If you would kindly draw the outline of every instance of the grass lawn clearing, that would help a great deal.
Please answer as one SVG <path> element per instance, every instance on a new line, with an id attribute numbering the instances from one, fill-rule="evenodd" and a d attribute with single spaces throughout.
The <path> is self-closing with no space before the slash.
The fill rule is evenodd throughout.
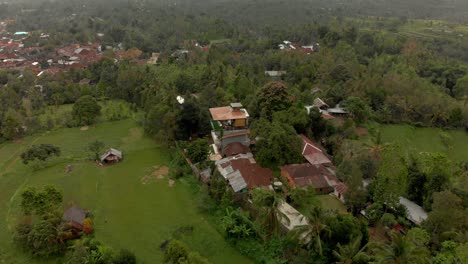
<path id="1" fill-rule="evenodd" d="M 317 197 L 319 200 L 324 210 L 331 210 L 336 211 L 341 214 L 346 214 L 347 212 L 347 210 L 343 203 L 336 198 L 335 196 L 331 195 L 318 195 Z"/>
<path id="2" fill-rule="evenodd" d="M 96 238 L 117 250 L 124 248 L 131 250 L 137 255 L 139 263 L 162 263 L 162 255 L 160 244 L 169 239 L 179 230 L 192 226 L 194 231 L 190 234 L 181 234 L 179 239 L 208 259 L 213 263 L 252 263 L 233 249 L 207 220 L 208 216 L 204 215 L 197 210 L 198 197 L 192 186 L 183 180 L 177 181 L 171 188 L 168 183 L 167 170 L 164 166 L 168 166 L 172 150 L 159 146 L 151 140 L 143 136 L 142 129 L 136 126 L 133 120 L 118 121 L 102 123 L 96 126 L 90 126 L 88 130 L 82 131 L 78 128 L 62 129 L 27 138 L 20 142 L 3 144 L 0 147 L 0 263 L 57 263 L 57 259 L 46 261 L 37 261 L 17 249 L 12 243 L 11 235 L 19 210 L 19 193 L 26 185 L 39 186 L 53 184 L 64 191 L 64 208 L 74 203 L 81 207 L 90 210 L 93 216 Z M 37 144 L 50 143 L 59 146 L 62 151 L 62 156 L 48 162 L 49 167 L 33 172 L 31 167 L 22 164 L 19 155 L 32 141 Z M 85 149 L 88 143 L 97 139 L 103 141 L 107 147 L 114 147 L 124 151 L 124 161 L 116 165 L 102 167 L 93 162 L 84 160 L 90 155 Z M 142 178 L 153 173 L 159 177 L 154 177 L 143 185 Z M 65 173 L 65 168 L 70 163 L 73 169 L 70 173 Z"/>
<path id="3" fill-rule="evenodd" d="M 418 128 L 408 125 L 381 125 L 380 128 L 383 142 L 396 143 L 404 147 L 410 151 L 417 152 L 437 152 L 445 154 L 454 162 L 459 162 L 461 161 L 468 162 L 468 133 L 461 130 L 444 130 L 437 128 Z"/>

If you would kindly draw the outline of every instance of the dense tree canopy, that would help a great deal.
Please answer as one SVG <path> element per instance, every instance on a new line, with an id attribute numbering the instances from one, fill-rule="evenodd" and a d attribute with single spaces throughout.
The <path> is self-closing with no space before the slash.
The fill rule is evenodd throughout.
<path id="1" fill-rule="evenodd" d="M 60 148 L 51 144 L 42 144 L 38 145 L 34 145 L 21 154 L 21 158 L 24 164 L 27 164 L 32 161 L 36 160 L 40 161 L 44 161 L 48 159 L 53 156 L 60 156 L 61 152 Z"/>
<path id="2" fill-rule="evenodd" d="M 73 109 L 72 113 L 73 117 L 79 125 L 89 125 L 93 123 L 99 115 L 101 110 L 101 108 L 97 102 L 94 98 L 88 95 L 81 97 L 76 101 L 76 102 L 73 107 Z"/>

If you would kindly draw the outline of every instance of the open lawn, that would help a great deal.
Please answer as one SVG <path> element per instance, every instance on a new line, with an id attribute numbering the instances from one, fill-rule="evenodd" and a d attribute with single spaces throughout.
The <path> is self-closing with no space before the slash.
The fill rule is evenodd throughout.
<path id="1" fill-rule="evenodd" d="M 328 210 L 336 211 L 341 214 L 346 214 L 347 212 L 347 210 L 343 203 L 334 196 L 330 195 L 319 195 L 317 196 L 323 208 L 323 209 Z"/>
<path id="2" fill-rule="evenodd" d="M 408 125 L 382 125 L 380 127 L 382 139 L 384 142 L 395 143 L 405 147 L 406 150 L 417 152 L 438 152 L 446 154 L 452 161 L 459 162 L 461 161 L 468 162 L 468 133 L 461 130 L 448 130 L 448 131 L 436 128 L 418 128 Z"/>
<path id="3" fill-rule="evenodd" d="M 28 185 L 37 186 L 53 184 L 64 191 L 64 208 L 74 203 L 91 211 L 95 225 L 95 235 L 99 240 L 115 249 L 126 248 L 134 252 L 140 263 L 162 263 L 162 253 L 159 248 L 161 243 L 172 237 L 176 231 L 182 227 L 193 226 L 193 233 L 181 235 L 180 239 L 214 263 L 252 263 L 228 245 L 217 231 L 197 209 L 198 194 L 186 180 L 177 181 L 171 188 L 168 177 L 154 172 L 160 168 L 169 165 L 171 150 L 159 146 L 149 139 L 144 137 L 141 128 L 137 127 L 134 120 L 101 123 L 82 132 L 77 128 L 62 129 L 40 135 L 29 137 L 19 142 L 0 145 L 0 263 L 57 263 L 57 259 L 43 262 L 32 259 L 26 254 L 16 249 L 12 243 L 11 232 L 16 222 L 19 209 L 19 196 L 21 189 Z M 48 162 L 48 167 L 35 171 L 30 167 L 22 164 L 18 154 L 33 142 L 37 143 L 49 143 L 57 145 L 62 149 L 62 156 Z M 107 146 L 122 149 L 124 153 L 124 161 L 118 165 L 102 167 L 86 159 L 90 154 L 85 151 L 86 144 L 97 139 L 104 141 Z M 74 169 L 69 173 L 65 173 L 65 168 L 70 163 Z"/>

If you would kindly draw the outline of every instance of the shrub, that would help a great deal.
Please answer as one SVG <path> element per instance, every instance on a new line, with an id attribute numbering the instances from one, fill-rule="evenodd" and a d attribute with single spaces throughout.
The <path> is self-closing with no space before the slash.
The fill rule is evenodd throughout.
<path id="1" fill-rule="evenodd" d="M 177 240 L 172 240 L 167 247 L 164 253 L 164 262 L 174 264 L 209 264 L 209 261 L 203 257 L 197 252 L 190 251 L 186 245 L 181 242 Z"/>
<path id="2" fill-rule="evenodd" d="M 187 149 L 187 153 L 188 157 L 192 160 L 193 163 L 198 163 L 206 161 L 209 154 L 209 145 L 207 140 L 205 139 L 198 139 L 189 144 L 189 145 Z"/>
<path id="3" fill-rule="evenodd" d="M 392 227 L 397 223 L 394 215 L 387 213 L 385 213 L 381 218 L 381 220 L 382 224 L 388 227 Z"/>
<path id="4" fill-rule="evenodd" d="M 119 251 L 119 253 L 114 257 L 113 262 L 113 264 L 135 264 L 137 263 L 135 254 L 130 251 L 126 249 L 123 249 Z"/>
<path id="5" fill-rule="evenodd" d="M 177 240 L 172 240 L 169 244 L 164 253 L 164 261 L 165 263 L 169 263 L 178 264 L 181 260 L 185 260 L 188 256 L 189 252 L 188 248 L 181 242 Z"/>
<path id="6" fill-rule="evenodd" d="M 60 148 L 55 146 L 51 144 L 42 144 L 38 145 L 34 145 L 27 150 L 21 154 L 21 158 L 24 164 L 27 164 L 32 161 L 36 160 L 40 161 L 44 161 L 48 159 L 52 156 L 60 156 L 61 152 Z"/>

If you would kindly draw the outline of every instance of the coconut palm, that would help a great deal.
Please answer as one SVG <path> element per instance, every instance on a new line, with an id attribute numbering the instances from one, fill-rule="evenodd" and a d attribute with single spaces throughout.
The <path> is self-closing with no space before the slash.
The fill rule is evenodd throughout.
<path id="1" fill-rule="evenodd" d="M 376 160 L 380 160 L 381 156 L 381 152 L 387 147 L 390 145 L 382 142 L 381 133 L 380 129 L 379 129 L 370 137 L 370 141 L 366 143 L 365 144 L 366 147 L 371 157 L 375 159 Z"/>
<path id="2" fill-rule="evenodd" d="M 391 233 L 392 240 L 390 244 L 381 244 L 375 247 L 374 251 L 376 260 L 377 261 L 373 263 L 382 264 L 401 264 L 408 263 L 421 264 L 430 263 L 428 252 L 426 248 L 415 245 L 410 239 L 405 236 L 398 233 Z"/>
<path id="3" fill-rule="evenodd" d="M 322 246 L 322 234 L 330 236 L 331 232 L 328 226 L 324 223 L 325 215 L 324 211 L 319 207 L 315 207 L 308 211 L 305 217 L 307 218 L 308 224 L 296 227 L 294 231 L 295 231 L 296 237 L 297 238 L 302 241 L 307 241 L 309 247 L 314 247 L 321 257 L 323 253 Z"/>
<path id="4" fill-rule="evenodd" d="M 279 234 L 281 227 L 281 219 L 289 220 L 289 218 L 283 214 L 279 208 L 283 200 L 281 197 L 274 192 L 262 189 L 257 189 L 252 192 L 252 199 L 254 206 L 257 210 L 257 220 L 261 228 L 261 234 L 262 232 L 266 235 L 264 238 Z"/>
<path id="5" fill-rule="evenodd" d="M 336 264 L 346 264 L 361 263 L 365 263 L 368 258 L 368 256 L 365 252 L 367 245 L 361 248 L 361 241 L 362 237 L 360 236 L 346 245 L 342 245 L 338 244 L 338 250 L 333 250 L 333 254 L 337 260 Z"/>

